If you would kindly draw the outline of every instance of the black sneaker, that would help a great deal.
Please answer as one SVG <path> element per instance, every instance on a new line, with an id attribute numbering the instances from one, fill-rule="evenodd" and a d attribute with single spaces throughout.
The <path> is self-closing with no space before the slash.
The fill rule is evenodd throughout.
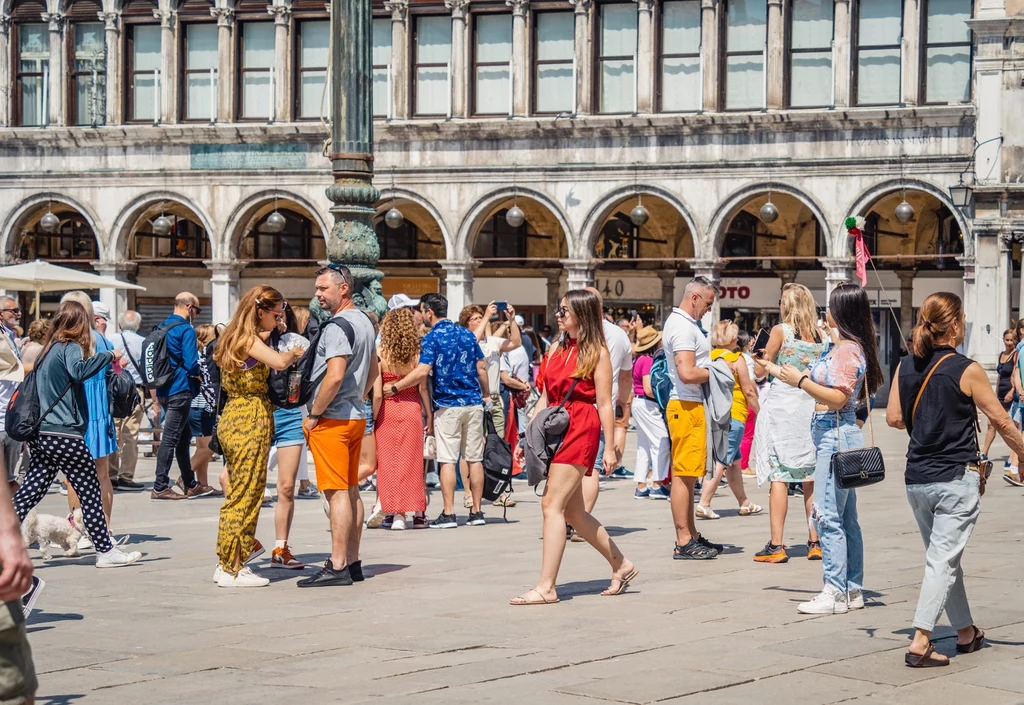
<path id="1" fill-rule="evenodd" d="M 718 554 L 714 549 L 705 546 L 692 539 L 684 546 L 676 545 L 673 554 L 673 559 L 680 560 L 705 560 L 717 558 Z"/>
<path id="2" fill-rule="evenodd" d="M 709 549 L 714 550 L 717 554 L 721 554 L 724 550 L 724 546 L 720 544 L 713 543 L 711 542 L 700 534 L 698 534 L 696 541 L 701 545 Z"/>
<path id="3" fill-rule="evenodd" d="M 702 481 L 696 481 L 694 485 L 694 503 L 699 503 L 702 492 Z"/>
<path id="4" fill-rule="evenodd" d="M 486 521 L 485 520 L 484 513 L 481 511 L 477 511 L 479 512 L 471 513 L 467 522 L 467 525 L 472 526 L 480 526 L 485 525 Z"/>
<path id="5" fill-rule="evenodd" d="M 330 558 L 325 561 L 324 566 L 315 575 L 297 582 L 297 586 L 301 588 L 329 586 L 349 586 L 353 584 L 353 579 L 348 565 L 340 570 L 334 570 Z"/>
<path id="6" fill-rule="evenodd" d="M 121 478 L 114 485 L 115 488 L 120 490 L 135 491 L 140 491 L 145 489 L 145 485 L 134 481 Z"/>
<path id="7" fill-rule="evenodd" d="M 365 580 L 365 577 L 362 569 L 361 560 L 349 564 L 348 569 L 353 582 L 361 582 Z"/>
<path id="8" fill-rule="evenodd" d="M 24 594 L 21 599 L 24 617 L 27 618 L 33 610 L 34 605 L 45 586 L 45 581 L 37 576 L 33 575 L 30 590 Z"/>
<path id="9" fill-rule="evenodd" d="M 447 514 L 441 513 L 434 521 L 430 523 L 430 528 L 441 529 L 446 529 L 457 528 L 457 518 L 455 514 Z"/>

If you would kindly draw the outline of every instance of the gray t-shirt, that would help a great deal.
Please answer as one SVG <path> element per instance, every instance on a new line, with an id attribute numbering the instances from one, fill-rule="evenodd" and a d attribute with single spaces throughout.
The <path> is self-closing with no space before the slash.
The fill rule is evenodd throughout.
<path id="1" fill-rule="evenodd" d="M 371 363 L 371 355 L 375 355 L 374 329 L 368 317 L 358 309 L 348 309 L 337 314 L 334 318 L 344 318 L 351 326 L 355 334 L 354 340 L 350 340 L 344 329 L 339 325 L 324 323 L 318 345 L 313 370 L 314 379 L 324 374 L 329 360 L 335 357 L 347 357 L 347 364 L 343 381 L 338 393 L 322 414 L 322 418 L 338 420 L 357 420 L 366 418 L 363 398 Z M 319 388 L 306 409 L 311 411 L 313 402 L 319 392 Z"/>

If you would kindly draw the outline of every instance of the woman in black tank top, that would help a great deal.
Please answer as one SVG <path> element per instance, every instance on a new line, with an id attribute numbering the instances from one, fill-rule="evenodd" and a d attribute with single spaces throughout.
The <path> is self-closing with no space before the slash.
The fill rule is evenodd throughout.
<path id="1" fill-rule="evenodd" d="M 962 302 L 954 293 L 942 292 L 930 295 L 922 305 L 910 344 L 911 354 L 902 358 L 888 403 L 886 418 L 890 427 L 907 429 L 910 438 L 905 476 L 909 501 L 926 546 L 925 574 L 913 623 L 915 634 L 904 661 L 911 667 L 948 666 L 949 658 L 936 652 L 929 638 L 943 610 L 957 633 L 957 652 L 970 653 L 982 647 L 985 634 L 975 626 L 966 595 L 961 564 L 962 555 L 980 513 L 980 496 L 984 480 L 977 434 L 977 412 L 980 408 L 1013 451 L 1024 455 L 1024 443 L 980 365 L 954 351 L 964 340 L 965 323 Z"/>
<path id="2" fill-rule="evenodd" d="M 1003 335 L 1004 350 L 998 357 L 996 394 L 1004 409 L 1009 411 L 1013 403 L 1014 390 L 1012 380 L 1013 374 L 1017 361 L 1016 347 L 1017 341 L 1015 330 L 1011 328 L 1006 330 Z M 988 423 L 983 449 L 983 454 L 986 460 L 995 436 L 996 430 L 993 424 Z M 1010 466 L 1017 466 L 1016 457 L 1010 459 Z"/>

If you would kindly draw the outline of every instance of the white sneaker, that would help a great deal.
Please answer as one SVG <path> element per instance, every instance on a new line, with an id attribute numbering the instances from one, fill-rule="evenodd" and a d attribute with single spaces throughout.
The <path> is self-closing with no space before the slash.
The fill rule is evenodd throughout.
<path id="1" fill-rule="evenodd" d="M 425 474 L 425 486 L 428 488 L 435 488 L 440 486 L 440 480 L 439 475 L 436 471 L 431 471 Z"/>
<path id="2" fill-rule="evenodd" d="M 96 554 L 96 568 L 120 567 L 132 564 L 141 559 L 142 553 L 135 551 L 126 553 L 119 548 L 115 547 L 108 552 Z"/>
<path id="3" fill-rule="evenodd" d="M 406 525 L 405 514 L 395 514 L 393 520 L 391 528 L 392 531 L 403 531 L 407 528 Z"/>
<path id="4" fill-rule="evenodd" d="M 797 608 L 798 612 L 804 614 L 844 614 L 849 610 L 846 594 L 830 583 L 826 583 L 821 593 L 808 602 L 799 604 Z"/>
<path id="5" fill-rule="evenodd" d="M 224 574 L 222 567 L 218 564 L 215 570 L 213 577 L 213 583 L 219 583 L 220 579 Z"/>
<path id="6" fill-rule="evenodd" d="M 95 548 L 89 536 L 84 534 L 78 541 L 78 549 L 90 549 Z"/>
<path id="7" fill-rule="evenodd" d="M 217 582 L 219 587 L 230 588 L 263 587 L 269 585 L 269 579 L 259 576 L 246 566 L 241 569 L 237 576 L 233 576 L 229 573 L 223 572 Z"/>
<path id="8" fill-rule="evenodd" d="M 848 608 L 850 610 L 864 609 L 865 605 L 865 602 L 863 594 L 861 590 L 850 590 L 847 596 Z"/>

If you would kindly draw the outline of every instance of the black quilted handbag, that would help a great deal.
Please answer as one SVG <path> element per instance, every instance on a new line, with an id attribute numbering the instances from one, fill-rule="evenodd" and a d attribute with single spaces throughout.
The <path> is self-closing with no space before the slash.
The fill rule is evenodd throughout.
<path id="1" fill-rule="evenodd" d="M 830 463 L 830 470 L 838 487 L 845 489 L 853 489 L 878 483 L 885 479 L 885 469 L 881 450 L 874 445 L 873 424 L 871 418 L 871 406 L 867 388 L 867 380 L 866 375 L 863 384 L 868 412 L 868 421 L 871 438 L 871 446 L 845 451 L 841 451 L 841 434 L 838 410 L 836 413 L 839 450 L 833 454 Z"/>

